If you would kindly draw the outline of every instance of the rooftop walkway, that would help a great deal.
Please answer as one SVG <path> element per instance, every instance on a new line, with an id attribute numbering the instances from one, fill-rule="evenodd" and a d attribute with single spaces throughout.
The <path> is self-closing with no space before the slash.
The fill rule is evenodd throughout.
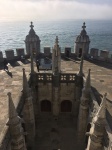
<path id="1" fill-rule="evenodd" d="M 0 139 L 3 134 L 4 125 L 5 125 L 8 118 L 8 102 L 7 93 L 10 92 L 12 93 L 12 97 L 15 105 L 16 107 L 18 103 L 18 97 L 22 89 L 22 68 L 25 68 L 26 74 L 28 78 L 30 71 L 30 60 L 26 60 L 26 62 L 22 63 L 23 62 L 19 61 L 14 64 L 9 65 L 9 72 L 4 71 L 2 66 L 0 66 L 1 67 L 0 74 L 0 116 Z M 92 61 L 91 62 L 84 60 L 84 66 L 83 68 L 85 76 L 86 78 L 89 67 L 91 70 L 91 84 L 93 88 L 93 89 L 97 96 L 102 97 L 102 96 L 106 91 L 107 93 L 107 98 L 109 102 L 110 106 L 109 104 L 108 107 L 110 114 L 112 114 L 112 109 L 111 111 L 112 105 L 112 64 L 108 64 L 100 62 Z M 68 60 L 69 61 L 62 60 L 61 65 L 61 71 L 64 73 L 77 73 L 79 70 L 79 65 L 80 61 L 76 61 Z M 42 70 L 39 72 L 51 72 L 51 70 Z M 37 69 L 35 65 L 34 66 L 35 72 L 37 72 Z M 63 132 L 63 130 L 60 131 Z M 64 138 L 66 137 L 61 137 Z M 61 134 L 63 134 L 62 132 Z"/>

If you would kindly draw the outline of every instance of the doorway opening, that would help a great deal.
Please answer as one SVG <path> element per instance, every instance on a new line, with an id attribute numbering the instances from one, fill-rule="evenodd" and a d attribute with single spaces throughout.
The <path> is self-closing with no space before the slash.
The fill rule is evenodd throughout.
<path id="1" fill-rule="evenodd" d="M 61 112 L 71 112 L 72 106 L 72 102 L 69 100 L 65 100 L 61 102 Z"/>

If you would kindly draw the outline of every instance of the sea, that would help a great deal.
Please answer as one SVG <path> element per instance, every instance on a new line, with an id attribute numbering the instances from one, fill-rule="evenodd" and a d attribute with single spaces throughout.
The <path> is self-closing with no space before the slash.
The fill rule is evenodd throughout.
<path id="1" fill-rule="evenodd" d="M 39 37 L 41 41 L 41 52 L 43 52 L 44 47 L 48 46 L 52 48 L 54 44 L 55 40 L 55 37 L 58 36 L 59 40 L 59 44 L 61 48 L 62 53 L 63 52 L 65 47 L 70 47 L 72 48 L 72 52 L 74 52 L 74 46 L 76 37 L 79 35 L 82 29 L 83 22 L 85 21 L 86 23 L 86 31 L 90 38 L 90 49 L 93 48 L 97 48 L 100 50 L 109 50 L 111 55 L 112 53 L 112 20 L 70 20 L 50 21 L 35 21 L 34 19 L 33 23 L 34 25 L 34 29 L 36 33 Z M 15 22 L 11 21 L 9 22 L 4 21 L 6 22 L 0 22 L 0 51 L 2 51 L 4 56 L 5 56 L 5 50 L 9 49 L 13 49 L 16 56 L 16 48 L 25 48 L 25 42 L 24 42 L 26 35 L 28 35 L 30 28 L 30 22 L 26 21 L 19 21 Z"/>

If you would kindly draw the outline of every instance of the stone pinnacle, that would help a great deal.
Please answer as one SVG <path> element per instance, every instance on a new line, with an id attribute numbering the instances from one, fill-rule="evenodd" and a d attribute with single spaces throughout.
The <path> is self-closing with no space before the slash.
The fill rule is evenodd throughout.
<path id="1" fill-rule="evenodd" d="M 11 93 L 9 92 L 6 94 L 8 95 L 9 105 L 9 120 L 8 124 L 13 124 L 15 121 L 15 123 L 19 121 L 18 117 L 14 104 L 12 100 Z"/>

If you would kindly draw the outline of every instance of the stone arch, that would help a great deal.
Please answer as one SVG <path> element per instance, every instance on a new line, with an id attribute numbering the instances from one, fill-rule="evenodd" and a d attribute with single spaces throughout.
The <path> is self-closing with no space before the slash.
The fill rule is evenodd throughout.
<path id="1" fill-rule="evenodd" d="M 48 100 L 42 100 L 41 103 L 41 112 L 51 112 L 51 102 Z"/>
<path id="2" fill-rule="evenodd" d="M 71 112 L 72 108 L 72 102 L 69 100 L 65 100 L 61 102 L 61 112 Z"/>

